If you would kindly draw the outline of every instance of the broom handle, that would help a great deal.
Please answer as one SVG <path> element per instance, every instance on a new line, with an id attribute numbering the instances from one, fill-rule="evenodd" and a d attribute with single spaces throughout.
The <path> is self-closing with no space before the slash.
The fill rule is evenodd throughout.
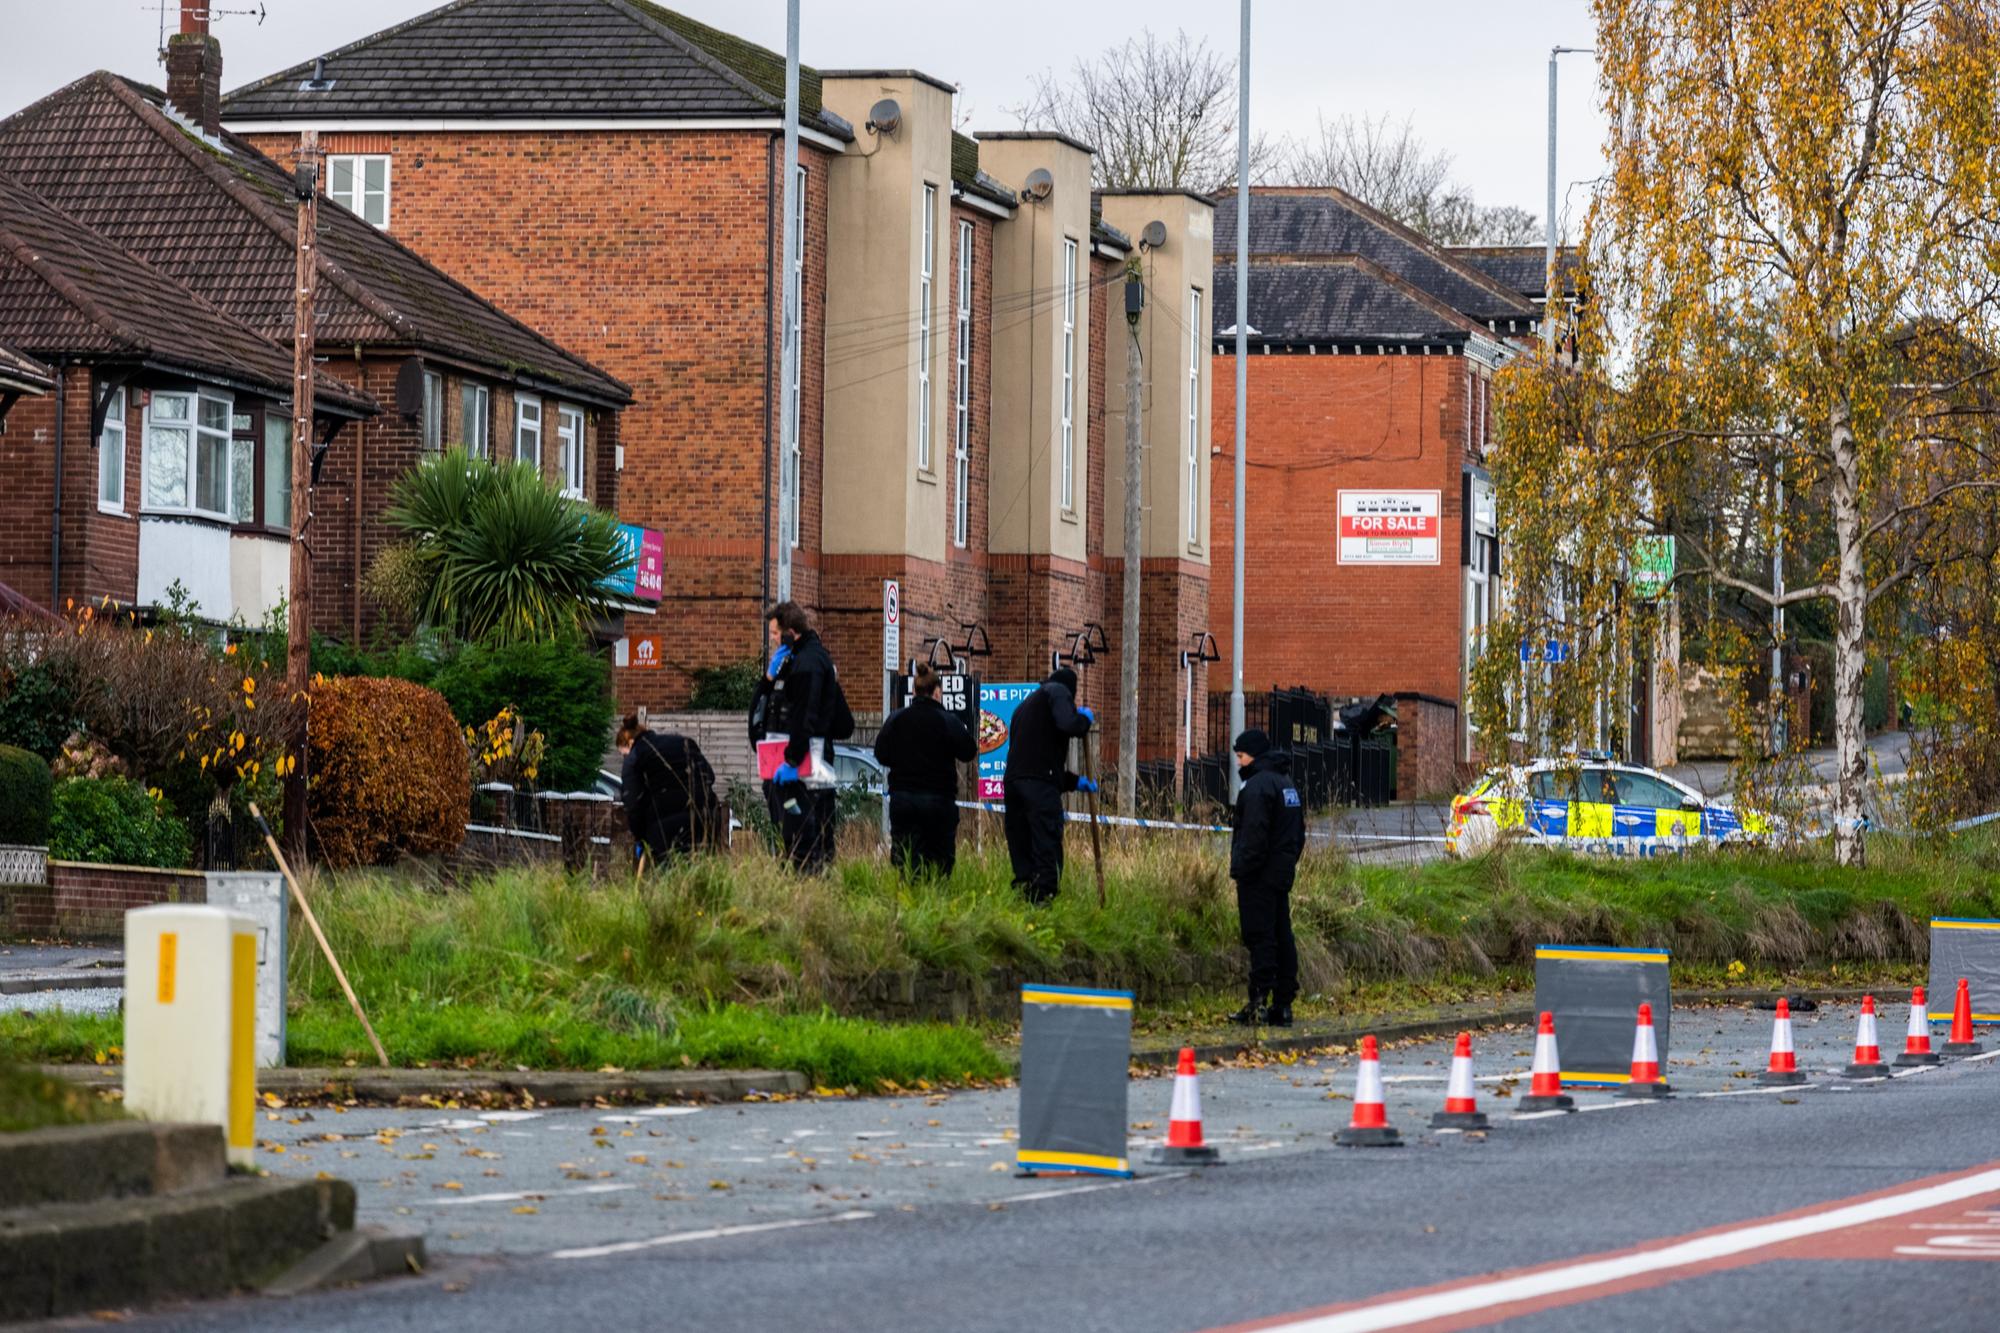
<path id="1" fill-rule="evenodd" d="M 385 1051 L 291 870 L 288 865 L 264 817 L 255 803 L 250 803 L 249 810 L 263 834 L 265 841 L 323 953 L 331 966 L 350 1005 L 371 1043 L 382 1067 L 391 1066 Z"/>

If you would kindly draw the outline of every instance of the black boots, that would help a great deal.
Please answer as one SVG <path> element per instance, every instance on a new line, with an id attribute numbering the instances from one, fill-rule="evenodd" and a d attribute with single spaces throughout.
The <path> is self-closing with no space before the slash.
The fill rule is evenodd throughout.
<path id="1" fill-rule="evenodd" d="M 1292 1002 L 1288 1001 L 1274 1001 L 1266 1006 L 1263 1012 L 1263 1023 L 1267 1026 L 1289 1028 L 1293 1025 Z"/>
<path id="2" fill-rule="evenodd" d="M 1230 1024 L 1240 1026 L 1257 1026 L 1290 1027 L 1293 1022 L 1291 1001 L 1271 1001 L 1261 994 L 1252 996 L 1246 1005 L 1227 1019 Z"/>

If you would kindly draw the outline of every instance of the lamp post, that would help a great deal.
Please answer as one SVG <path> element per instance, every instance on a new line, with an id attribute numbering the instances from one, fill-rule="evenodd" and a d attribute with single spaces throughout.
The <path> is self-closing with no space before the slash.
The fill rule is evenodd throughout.
<path id="1" fill-rule="evenodd" d="M 1559 292 L 1556 264 L 1557 238 L 1557 141 L 1558 57 L 1573 53 L 1592 54 L 1592 48 L 1572 48 L 1557 45 L 1551 48 L 1548 67 L 1548 104 L 1546 237 L 1545 252 L 1545 296 L 1542 325 L 1544 343 L 1552 347 L 1555 339 L 1555 321 L 1553 316 Z"/>
<path id="2" fill-rule="evenodd" d="M 1249 117 L 1251 0 L 1241 0 L 1240 10 L 1236 241 L 1234 457 L 1233 524 L 1232 674 L 1227 745 L 1244 728 L 1244 651 L 1246 436 L 1248 245 L 1249 225 Z M 1229 764 L 1229 792 L 1233 803 L 1242 781 Z"/>

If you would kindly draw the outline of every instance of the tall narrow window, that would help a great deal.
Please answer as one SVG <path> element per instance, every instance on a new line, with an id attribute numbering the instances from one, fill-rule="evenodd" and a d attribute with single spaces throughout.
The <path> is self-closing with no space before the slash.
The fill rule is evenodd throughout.
<path id="1" fill-rule="evenodd" d="M 382 155 L 333 155 L 328 158 L 328 196 L 375 227 L 385 229 L 389 226 L 390 158 Z"/>
<path id="2" fill-rule="evenodd" d="M 461 384 L 461 417 L 459 442 L 472 457 L 484 458 L 490 456 L 490 395 L 487 386 L 464 380 Z"/>
<path id="3" fill-rule="evenodd" d="M 445 417 L 446 411 L 445 380 L 441 374 L 427 371 L 424 376 L 423 439 L 425 449 L 433 452 L 442 451 L 446 428 Z"/>
<path id="4" fill-rule="evenodd" d="M 286 529 L 290 528 L 293 424 L 287 410 L 273 405 L 264 412 L 261 523 L 270 528 Z"/>
<path id="5" fill-rule="evenodd" d="M 1060 438 L 1060 484 L 1061 506 L 1065 511 L 1074 510 L 1075 434 L 1074 430 L 1077 272 L 1078 244 L 1074 239 L 1064 239 L 1062 267 L 1060 278 L 1062 297 L 1062 384 Z"/>
<path id="6" fill-rule="evenodd" d="M 1189 352 L 1188 359 L 1186 434 L 1187 494 L 1187 540 L 1191 546 L 1200 543 L 1201 449 L 1200 415 L 1201 411 L 1201 366 L 1208 336 L 1202 325 L 1202 294 L 1199 288 L 1190 290 L 1187 326 Z"/>
<path id="7" fill-rule="evenodd" d="M 969 534 L 969 455 L 973 257 L 974 224 L 962 220 L 958 227 L 958 247 L 956 267 L 954 424 L 952 493 L 953 516 L 953 543 L 960 548 L 967 546 Z"/>
<path id="8" fill-rule="evenodd" d="M 230 516 L 235 523 L 247 525 L 256 523 L 258 498 L 257 481 L 259 442 L 256 415 L 246 410 L 233 413 L 231 419 Z"/>
<path id="9" fill-rule="evenodd" d="M 586 442 L 585 415 L 581 409 L 563 405 L 558 412 L 559 421 L 558 430 L 560 461 L 564 482 L 564 494 L 581 500 L 585 490 L 585 446 Z"/>
<path id="10" fill-rule="evenodd" d="M 113 392 L 108 404 L 98 442 L 99 486 L 99 507 L 110 512 L 123 512 L 125 485 L 127 426 L 126 421 L 126 391 L 121 387 Z"/>
<path id="11" fill-rule="evenodd" d="M 919 329 L 917 371 L 918 416 L 917 463 L 920 470 L 929 471 L 932 466 L 932 329 L 937 189 L 927 182 L 922 191 L 923 216 L 921 220 Z"/>
<path id="12" fill-rule="evenodd" d="M 523 394 L 516 394 L 516 423 L 514 445 L 514 460 L 531 463 L 540 471 L 542 464 L 542 405 L 538 398 Z"/>
<path id="13" fill-rule="evenodd" d="M 800 327 L 803 307 L 803 278 L 805 266 L 805 220 L 807 173 L 803 166 L 795 168 L 794 204 L 790 221 L 795 259 L 791 272 L 786 275 L 784 343 L 790 372 L 782 389 L 786 446 L 781 460 L 780 505 L 782 536 L 794 548 L 800 543 L 800 511 L 802 504 L 802 457 L 800 440 L 802 359 Z"/>

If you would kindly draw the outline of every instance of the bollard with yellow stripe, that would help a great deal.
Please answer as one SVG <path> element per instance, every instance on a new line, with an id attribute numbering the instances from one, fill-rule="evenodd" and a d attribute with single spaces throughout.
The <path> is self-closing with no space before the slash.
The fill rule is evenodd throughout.
<path id="1" fill-rule="evenodd" d="M 124 1106 L 132 1113 L 154 1121 L 215 1124 L 223 1127 L 230 1164 L 249 1167 L 254 1155 L 257 1043 L 256 989 L 259 938 L 251 918 L 216 907 L 163 905 L 129 911 L 125 918 L 126 991 L 124 1045 Z"/>
<path id="2" fill-rule="evenodd" d="M 1968 979 L 1974 1023 L 2000 1025 L 2000 919 L 1934 918 L 1930 920 L 1929 1019 L 1950 1023 L 1958 978 Z"/>
<path id="3" fill-rule="evenodd" d="M 1030 984 L 1021 991 L 1022 1021 L 1018 1170 L 1022 1175 L 1083 1174 L 1129 1177 L 1127 1095 L 1133 998 L 1131 992 Z"/>
<path id="4" fill-rule="evenodd" d="M 1641 1003 L 1651 1004 L 1660 1060 L 1666 1060 L 1671 1020 L 1670 955 L 1669 950 L 1590 945 L 1539 945 L 1536 950 L 1536 1010 L 1552 1013 L 1561 1039 L 1562 1085 L 1613 1088 L 1630 1083 L 1634 1014 Z"/>

